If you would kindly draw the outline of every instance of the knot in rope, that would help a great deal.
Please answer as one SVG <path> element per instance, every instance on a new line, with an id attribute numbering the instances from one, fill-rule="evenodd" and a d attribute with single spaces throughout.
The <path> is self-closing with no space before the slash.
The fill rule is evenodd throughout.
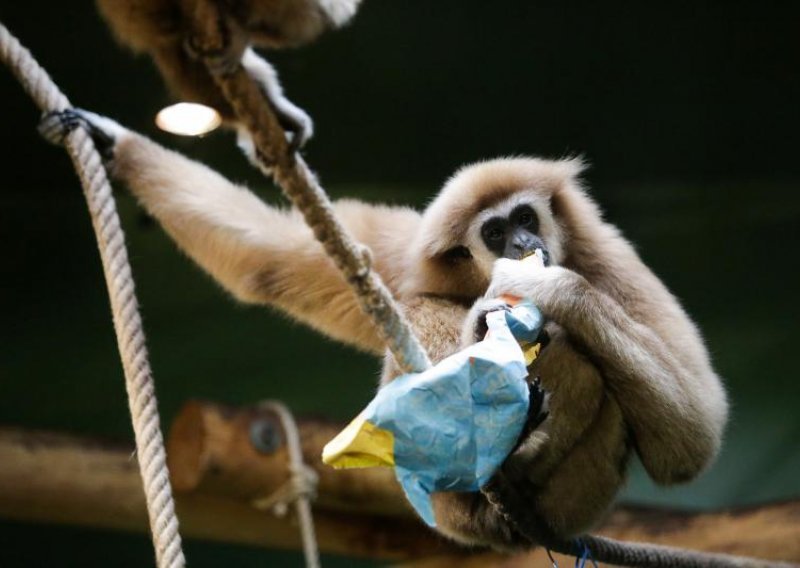
<path id="1" fill-rule="evenodd" d="M 318 476 L 317 472 L 304 462 L 298 427 L 290 410 L 280 401 L 264 401 L 258 405 L 259 408 L 276 414 L 280 420 L 289 457 L 288 469 L 291 477 L 269 496 L 252 501 L 254 506 L 263 510 L 272 510 L 280 517 L 288 512 L 289 505 L 294 504 L 300 527 L 306 564 L 307 568 L 319 568 L 319 555 L 311 512 L 310 501 L 317 496 Z"/>

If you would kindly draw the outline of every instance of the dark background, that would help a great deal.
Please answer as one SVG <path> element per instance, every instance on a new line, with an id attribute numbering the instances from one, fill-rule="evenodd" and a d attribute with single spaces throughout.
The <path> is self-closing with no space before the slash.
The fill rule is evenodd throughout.
<path id="1" fill-rule="evenodd" d="M 635 466 L 624 500 L 692 507 L 717 507 L 800 496 L 800 385 L 797 380 L 798 263 L 800 87 L 799 18 L 775 3 L 737 2 L 592 3 L 515 0 L 497 3 L 474 0 L 367 0 L 353 25 L 303 50 L 271 55 L 290 97 L 314 116 L 317 134 L 306 154 L 332 194 L 422 206 L 457 166 L 476 159 L 509 154 L 584 155 L 591 165 L 585 179 L 611 219 L 636 243 L 642 256 L 678 295 L 704 331 L 717 368 L 731 391 L 733 407 L 725 449 L 716 465 L 698 481 L 676 489 L 656 489 Z M 65 155 L 36 137 L 37 111 L 8 73 L 0 71 L 1 128 L 0 243 L 3 253 L 0 302 L 0 423 L 131 440 L 122 379 L 98 260 L 77 180 Z M 166 425 L 185 399 L 201 397 L 240 405 L 275 396 L 300 413 L 318 413 L 345 420 L 357 413 L 373 393 L 379 363 L 310 333 L 265 309 L 237 305 L 179 253 L 158 228 L 144 221 L 129 196 L 119 195 Z M 266 199 L 278 201 L 276 190 L 248 168 L 226 133 L 190 140 L 159 135 L 151 124 L 154 113 L 169 100 L 150 62 L 120 50 L 88 2 L 8 2 L 0 4 L 0 19 L 30 48 L 75 104 L 109 115 L 248 183 Z M 114 553 L 114 566 L 147 566 L 152 556 L 146 537 L 0 522 L 0 566 L 101 566 Z M 300 565 L 300 555 L 190 542 L 186 553 L 192 566 Z"/>

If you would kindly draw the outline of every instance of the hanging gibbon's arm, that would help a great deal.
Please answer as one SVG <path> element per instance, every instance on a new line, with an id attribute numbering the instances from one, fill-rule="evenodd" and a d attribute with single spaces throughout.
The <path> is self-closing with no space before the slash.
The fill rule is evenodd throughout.
<path id="1" fill-rule="evenodd" d="M 113 140 L 109 168 L 112 178 L 125 184 L 150 214 L 154 216 L 182 250 L 238 299 L 246 302 L 273 305 L 300 321 L 333 338 L 375 354 L 383 354 L 384 348 L 372 323 L 362 312 L 352 291 L 296 211 L 270 207 L 245 188 L 235 185 L 209 168 L 167 149 L 105 118 L 83 112 L 90 122 Z M 402 275 L 405 250 L 419 220 L 419 214 L 410 209 L 367 204 L 343 199 L 335 204 L 337 215 L 356 238 L 371 249 L 375 267 L 394 292 Z"/>
<path id="2" fill-rule="evenodd" d="M 698 331 L 675 299 L 651 271 L 644 265 L 628 242 L 611 226 L 603 222 L 593 203 L 577 190 L 568 188 L 554 198 L 570 234 L 567 257 L 564 266 L 540 267 L 534 271 L 517 261 L 501 259 L 496 262 L 487 298 L 507 293 L 533 298 L 545 316 L 565 328 L 572 339 L 600 370 L 632 430 L 637 450 L 646 469 L 656 482 L 665 483 L 686 481 L 697 475 L 718 453 L 727 414 L 726 394 L 712 367 Z"/>

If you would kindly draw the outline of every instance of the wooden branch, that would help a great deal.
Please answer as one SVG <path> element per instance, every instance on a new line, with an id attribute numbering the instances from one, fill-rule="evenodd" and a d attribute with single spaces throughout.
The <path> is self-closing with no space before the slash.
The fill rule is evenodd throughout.
<path id="1" fill-rule="evenodd" d="M 130 447 L 113 446 L 67 436 L 0 427 L 0 517 L 24 521 L 36 521 L 142 532 L 148 530 L 144 496 L 135 458 Z M 421 524 L 409 519 L 346 514 L 315 511 L 315 523 L 318 541 L 323 552 L 392 560 L 417 558 L 440 554 L 459 554 L 456 547 L 443 541 Z M 300 549 L 299 531 L 291 520 L 257 510 L 246 502 L 211 494 L 177 492 L 176 501 L 182 534 L 186 537 L 286 549 Z"/>
<path id="2" fill-rule="evenodd" d="M 218 494 L 251 501 L 271 495 L 289 479 L 288 458 L 279 418 L 272 411 L 251 407 L 236 410 L 216 404 L 203 402 L 188 402 L 175 419 L 168 438 L 168 464 L 176 491 L 198 491 Z M 343 425 L 319 420 L 299 419 L 298 424 L 304 460 L 319 476 L 318 495 L 314 509 L 386 515 L 411 519 L 416 518 L 397 481 L 393 470 L 388 468 L 374 468 L 354 470 L 335 470 L 321 462 L 322 447 L 341 430 Z"/>
<path id="3" fill-rule="evenodd" d="M 269 412 L 253 408 L 235 410 L 210 403 L 192 402 L 184 407 L 171 430 L 168 446 L 171 470 L 177 488 L 204 490 L 251 500 L 274 492 L 287 478 L 285 449 L 281 447 L 272 452 L 259 452 L 253 445 L 252 432 L 267 423 L 267 430 L 280 431 L 279 421 Z M 710 513 L 693 513 L 643 508 L 627 508 L 615 511 L 598 533 L 618 539 L 647 542 L 770 559 L 800 561 L 800 500 L 748 509 Z M 357 512 L 397 516 L 414 517 L 391 470 L 379 468 L 356 470 L 334 470 L 320 462 L 323 445 L 342 429 L 342 425 L 300 419 L 299 426 L 305 461 L 320 475 L 318 510 Z M 510 558 L 496 553 L 475 554 L 467 561 L 461 554 L 423 562 L 419 566 L 449 566 L 457 560 L 467 566 L 532 566 L 547 565 L 545 553 L 540 550 Z"/>
<path id="4" fill-rule="evenodd" d="M 235 410 L 208 403 L 187 403 L 172 428 L 168 444 L 182 533 L 189 537 L 277 548 L 299 549 L 299 534 L 293 522 L 253 508 L 252 502 L 273 493 L 288 477 L 279 421 L 271 413 L 253 408 Z M 0 428 L 0 516 L 19 520 L 52 522 L 137 531 L 147 530 L 144 498 L 132 450 L 64 436 Z M 323 552 L 414 562 L 408 565 L 422 568 L 488 566 L 548 566 L 545 552 L 539 550 L 510 557 L 492 552 L 466 551 L 439 539 L 418 521 L 408 506 L 391 470 L 375 469 L 335 471 L 319 462 L 322 446 L 343 426 L 316 420 L 298 420 L 305 459 L 320 475 L 319 494 L 314 513 L 318 537 Z M 641 508 L 624 508 L 613 513 L 598 533 L 624 540 L 641 541 L 800 563 L 800 499 L 789 502 L 715 513 L 691 513 Z M 557 557 L 561 566 L 569 566 L 575 560 Z"/>

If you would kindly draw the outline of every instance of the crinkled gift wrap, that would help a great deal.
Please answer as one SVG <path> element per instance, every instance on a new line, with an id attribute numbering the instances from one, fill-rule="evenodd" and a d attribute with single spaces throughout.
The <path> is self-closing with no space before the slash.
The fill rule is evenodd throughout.
<path id="1" fill-rule="evenodd" d="M 534 344 L 542 324 L 542 315 L 531 302 L 523 300 L 511 309 L 491 312 L 487 315 L 488 332 L 485 339 L 449 357 L 422 373 L 404 375 L 382 388 L 368 406 L 338 435 L 323 450 L 323 462 L 337 468 L 394 466 L 397 477 L 413 507 L 430 526 L 436 526 L 430 495 L 434 491 L 477 491 L 485 484 L 515 446 L 528 417 L 529 395 L 527 366 L 538 351 L 538 344 Z"/>

